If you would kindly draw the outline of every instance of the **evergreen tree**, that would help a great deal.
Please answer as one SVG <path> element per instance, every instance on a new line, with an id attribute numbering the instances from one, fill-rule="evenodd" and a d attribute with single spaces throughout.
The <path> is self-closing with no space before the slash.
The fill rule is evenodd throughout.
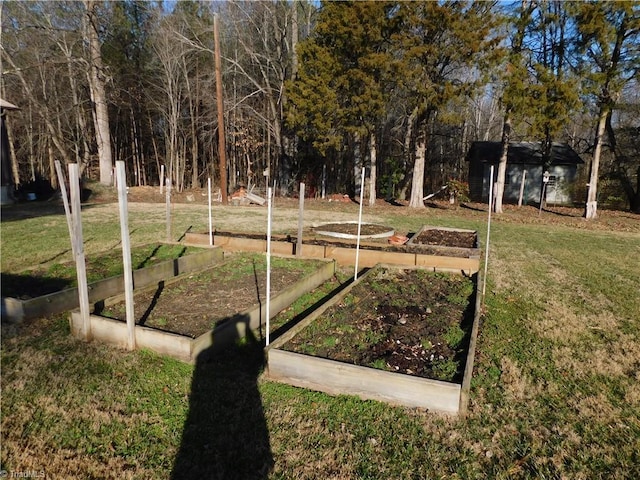
<path id="1" fill-rule="evenodd" d="M 619 99 L 624 85 L 636 78 L 640 62 L 640 2 L 632 2 L 586 2 L 573 5 L 579 34 L 583 65 L 583 74 L 586 80 L 587 92 L 596 97 L 598 113 L 586 206 L 584 215 L 586 219 L 597 218 L 597 196 L 601 153 L 607 121 Z"/>
<path id="2" fill-rule="evenodd" d="M 395 5 L 388 2 L 327 2 L 322 5 L 313 36 L 299 46 L 300 66 L 296 81 L 289 84 L 288 94 L 292 104 L 289 119 L 303 139 L 313 141 L 315 146 L 324 154 L 331 148 L 339 150 L 348 139 L 353 139 L 358 146 L 368 141 L 370 164 L 370 202 L 375 201 L 375 185 L 376 131 L 382 121 L 387 103 L 384 86 L 390 81 L 389 74 L 390 57 L 389 53 L 390 13 Z M 359 171 L 363 164 L 363 158 L 354 158 L 354 178 L 357 183 L 360 178 Z"/>
<path id="3" fill-rule="evenodd" d="M 484 2 L 412 2 L 400 3 L 393 17 L 397 24 L 397 33 L 392 37 L 397 60 L 395 64 L 399 90 L 403 93 L 405 102 L 411 106 L 411 120 L 415 119 L 415 148 L 412 186 L 409 206 L 416 208 L 424 207 L 423 190 L 427 146 L 428 126 L 435 116 L 454 100 L 470 94 L 482 79 L 481 75 L 468 75 L 469 71 L 483 72 L 488 66 L 496 61 L 498 39 L 493 33 L 497 21 L 492 3 Z"/>

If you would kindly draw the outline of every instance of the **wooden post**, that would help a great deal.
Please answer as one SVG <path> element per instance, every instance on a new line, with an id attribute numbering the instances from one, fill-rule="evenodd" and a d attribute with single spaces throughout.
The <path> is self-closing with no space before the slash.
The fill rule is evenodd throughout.
<path id="1" fill-rule="evenodd" d="M 213 238 L 212 215 L 212 208 L 211 185 L 211 179 L 209 176 L 208 181 L 208 214 L 209 236 L 209 245 L 212 246 L 213 244 Z"/>
<path id="2" fill-rule="evenodd" d="M 60 162 L 61 161 L 57 160 L 54 162 L 62 197 L 69 234 L 72 247 L 72 252 L 75 256 L 74 234 L 73 231 L 73 222 L 69 204 L 65 182 L 65 180 Z"/>
<path id="3" fill-rule="evenodd" d="M 525 171 L 523 166 L 523 171 L 522 178 L 519 195 L 518 206 L 519 207 L 523 206 L 522 205 L 523 198 L 525 185 L 526 173 L 526 169 Z"/>
<path id="4" fill-rule="evenodd" d="M 358 226 L 357 231 L 356 253 L 355 266 L 354 281 L 357 280 L 358 271 L 359 255 L 360 238 L 361 234 L 362 212 L 363 204 L 364 185 L 366 168 L 364 166 L 362 169 L 361 183 L 360 194 Z"/>
<path id="5" fill-rule="evenodd" d="M 271 275 L 271 267 L 270 263 L 271 257 L 271 229 L 272 207 L 272 190 L 269 186 L 267 193 L 268 218 L 267 219 L 267 249 L 266 258 L 267 266 L 266 289 L 266 320 L 265 345 L 269 347 L 270 339 L 270 317 Z"/>
<path id="6" fill-rule="evenodd" d="M 298 231 L 296 247 L 296 256 L 302 256 L 302 243 L 303 227 L 304 207 L 305 183 L 300 183 L 299 198 L 299 206 L 298 227 Z"/>
<path id="7" fill-rule="evenodd" d="M 73 163 L 68 165 L 71 196 L 71 200 L 73 224 L 73 230 L 72 247 L 75 259 L 78 284 L 80 314 L 82 320 L 81 335 L 83 339 L 87 341 L 91 340 L 91 330 L 86 267 L 83 243 L 83 238 L 81 212 L 81 205 L 79 183 L 79 172 L 77 163 Z"/>
<path id="8" fill-rule="evenodd" d="M 169 242 L 171 241 L 171 179 L 167 177 L 166 180 L 166 241 Z"/>
<path id="9" fill-rule="evenodd" d="M 323 166 L 322 177 L 322 189 L 321 198 L 324 199 L 325 199 L 326 195 L 326 162 Z"/>
<path id="10" fill-rule="evenodd" d="M 135 349 L 135 321 L 133 291 L 133 278 L 131 258 L 130 238 L 128 227 L 127 188 L 125 169 L 125 165 L 123 161 L 116 161 L 116 176 L 117 180 L 119 208 L 121 232 L 121 240 L 123 256 L 125 298 L 127 333 L 127 345 L 129 350 Z"/>
<path id="11" fill-rule="evenodd" d="M 484 302 L 486 289 L 486 285 L 488 265 L 489 246 L 489 242 L 491 221 L 491 214 L 493 207 L 493 182 L 490 183 L 489 200 L 489 208 L 487 228 L 487 235 L 485 249 L 485 257 L 484 272 L 482 290 L 482 306 L 484 306 Z M 495 166 L 491 165 L 490 170 L 491 174 L 491 178 L 493 179 L 494 167 Z"/>
<path id="12" fill-rule="evenodd" d="M 220 168 L 221 200 L 224 205 L 228 204 L 227 191 L 227 179 L 226 150 L 224 126 L 224 110 L 222 80 L 220 48 L 218 18 L 218 14 L 214 14 L 214 51 L 215 63 L 216 85 L 217 108 L 218 130 L 218 150 L 220 162 Z"/>

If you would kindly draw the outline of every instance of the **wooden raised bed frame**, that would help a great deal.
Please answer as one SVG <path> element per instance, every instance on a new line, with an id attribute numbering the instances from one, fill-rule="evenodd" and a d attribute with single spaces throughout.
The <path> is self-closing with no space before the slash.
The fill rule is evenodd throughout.
<path id="1" fill-rule="evenodd" d="M 317 319 L 329 308 L 343 299 L 356 284 L 365 280 L 370 272 L 367 272 L 354 283 L 308 316 L 297 325 L 273 342 L 267 349 L 267 369 L 265 375 L 270 379 L 296 386 L 324 392 L 332 395 L 339 394 L 355 395 L 363 399 L 370 399 L 408 407 L 421 408 L 457 415 L 466 413 L 468 402 L 480 313 L 480 296 L 478 292 L 478 274 L 475 275 L 476 303 L 462 383 L 452 383 L 374 369 L 369 367 L 358 366 L 303 354 L 286 351 L 281 348 L 300 331 Z M 394 265 L 379 265 L 384 268 L 401 268 Z"/>
<path id="2" fill-rule="evenodd" d="M 369 268 L 381 263 L 392 265 L 399 265 L 416 266 L 441 271 L 463 272 L 469 276 L 479 271 L 479 249 L 469 249 L 470 257 L 456 257 L 447 255 L 448 251 L 445 246 L 442 256 L 420 253 L 418 245 L 413 252 L 385 251 L 380 249 L 381 243 L 361 242 L 358 263 L 360 268 Z M 327 240 L 324 245 L 305 243 L 303 238 L 302 252 L 304 256 L 309 258 L 332 259 L 341 265 L 355 265 L 355 258 L 356 254 L 355 243 L 352 248 L 340 245 Z M 241 233 L 233 234 L 213 234 L 213 244 L 221 247 L 226 251 L 243 251 L 266 252 L 267 244 L 266 239 L 243 237 Z M 272 253 L 286 255 L 292 255 L 296 253 L 296 240 L 281 235 L 272 237 L 271 248 Z M 184 240 L 185 244 L 197 246 L 209 244 L 209 235 L 200 233 L 187 233 Z"/>
<path id="3" fill-rule="evenodd" d="M 146 349 L 190 363 L 195 363 L 199 354 L 205 350 L 214 350 L 226 347 L 236 341 L 245 337 L 247 330 L 257 330 L 266 323 L 266 312 L 261 305 L 257 305 L 244 312 L 230 312 L 230 316 L 211 330 L 195 338 L 138 325 L 135 326 L 135 336 L 136 348 Z M 321 285 L 335 274 L 335 261 L 326 261 L 319 269 L 270 299 L 271 318 L 300 297 Z M 125 322 L 96 315 L 90 315 L 91 331 L 91 338 L 123 348 L 127 348 L 127 327 Z M 82 339 L 82 323 L 79 311 L 71 312 L 70 322 L 72 334 Z"/>
<path id="4" fill-rule="evenodd" d="M 218 247 L 213 247 L 197 253 L 191 254 L 171 260 L 164 261 L 154 265 L 133 271 L 134 289 L 140 289 L 172 277 L 208 268 L 222 260 L 224 255 L 222 249 Z M 21 300 L 13 298 L 3 298 L 3 314 L 9 322 L 16 322 L 71 310 L 79 307 L 79 295 L 77 286 L 27 300 Z M 119 275 L 94 282 L 88 285 L 88 292 L 89 302 L 93 304 L 124 292 L 124 275 Z"/>

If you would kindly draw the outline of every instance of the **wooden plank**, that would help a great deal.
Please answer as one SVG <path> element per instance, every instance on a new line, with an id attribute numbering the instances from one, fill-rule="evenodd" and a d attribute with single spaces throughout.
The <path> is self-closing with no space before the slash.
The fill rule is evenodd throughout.
<path id="1" fill-rule="evenodd" d="M 370 268 L 380 263 L 386 263 L 402 265 L 415 265 L 415 254 L 411 253 L 391 252 L 368 250 L 361 249 L 359 255 L 359 268 Z M 328 245 L 326 247 L 326 258 L 330 258 L 335 259 L 340 265 L 355 265 L 355 257 L 356 253 L 355 249 L 342 247 L 335 247 Z"/>
<path id="2" fill-rule="evenodd" d="M 200 252 L 133 271 L 134 289 L 140 289 L 176 275 L 205 269 L 223 260 L 223 252 L 221 248 L 216 247 Z M 61 291 L 27 300 L 21 300 L 10 298 L 4 299 L 5 305 L 4 314 L 9 321 L 17 322 L 23 320 L 71 310 L 79 306 L 79 294 L 77 288 L 72 287 Z M 124 293 L 124 277 L 120 275 L 101 280 L 88 284 L 88 298 L 90 304 Z"/>
<path id="3" fill-rule="evenodd" d="M 81 204 L 79 184 L 79 168 L 77 164 L 73 163 L 68 166 L 71 195 L 71 205 L 74 236 L 72 240 L 75 260 L 78 285 L 78 302 L 82 319 L 82 329 L 81 338 L 87 341 L 91 339 L 91 329 L 87 282 L 85 256 L 84 252 L 81 209 Z"/>
<path id="4" fill-rule="evenodd" d="M 321 358 L 307 356 L 274 348 L 268 350 L 268 361 L 267 374 L 268 378 L 296 386 L 324 392 L 332 395 L 341 394 L 355 395 L 363 399 L 374 400 L 415 408 L 423 408 L 453 414 L 458 412 L 460 396 L 460 385 L 353 365 Z"/>
<path id="5" fill-rule="evenodd" d="M 289 256 L 295 254 L 294 249 L 295 243 L 275 241 L 271 240 L 271 253 L 278 255 L 285 255 Z"/>
<path id="6" fill-rule="evenodd" d="M 245 251 L 262 252 L 266 252 L 266 240 L 256 239 L 243 238 L 239 237 L 227 237 L 227 240 L 223 247 L 225 250 L 232 251 Z M 218 236 L 214 234 L 214 244 L 217 244 L 216 240 Z"/>
<path id="7" fill-rule="evenodd" d="M 304 248 L 304 258 L 327 258 L 326 256 L 325 245 L 314 245 L 305 243 Z"/>
<path id="8" fill-rule="evenodd" d="M 459 410 L 462 415 L 466 415 L 468 408 L 475 357 L 475 353 L 482 309 L 482 297 L 480 294 L 480 286 L 484 281 L 481 277 L 480 271 L 475 276 L 475 311 L 469 343 L 461 389 Z"/>
<path id="9" fill-rule="evenodd" d="M 116 170 L 121 236 L 125 301 L 127 332 L 127 343 L 129 350 L 135 349 L 135 320 L 133 291 L 134 287 L 132 269 L 130 239 L 128 225 L 127 190 L 125 166 L 123 161 L 116 161 Z"/>
<path id="10" fill-rule="evenodd" d="M 250 192 L 246 192 L 245 194 L 246 198 L 252 202 L 262 206 L 266 201 L 264 198 Z"/>
<path id="11" fill-rule="evenodd" d="M 416 265 L 420 266 L 433 268 L 441 270 L 456 271 L 463 271 L 469 274 L 476 273 L 479 269 L 479 259 L 454 257 L 450 257 L 434 255 L 416 254 Z"/>
<path id="12" fill-rule="evenodd" d="M 135 332 L 137 348 L 151 350 L 162 355 L 167 355 L 182 361 L 187 362 L 191 362 L 192 339 L 188 337 L 176 334 L 142 326 L 136 326 Z"/>

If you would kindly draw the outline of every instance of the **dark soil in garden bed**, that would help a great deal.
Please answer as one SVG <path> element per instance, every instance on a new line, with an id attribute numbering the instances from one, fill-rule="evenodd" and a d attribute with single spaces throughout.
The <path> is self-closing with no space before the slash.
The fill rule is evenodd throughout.
<path id="1" fill-rule="evenodd" d="M 422 245 L 431 245 L 467 248 L 476 248 L 476 234 L 473 232 L 467 232 L 451 230 L 437 229 L 425 229 L 412 238 L 412 243 Z"/>
<path id="2" fill-rule="evenodd" d="M 209 331 L 218 324 L 259 304 L 266 305 L 266 256 L 259 254 L 249 254 L 243 253 L 233 255 L 222 264 L 201 272 L 189 275 L 167 284 L 162 283 L 155 289 L 136 293 L 134 297 L 135 320 L 138 325 L 142 325 L 195 338 Z M 272 257 L 271 262 L 271 293 L 272 297 L 316 270 L 321 263 L 317 261 Z M 104 316 L 121 320 L 126 320 L 126 304 L 122 302 L 108 306 L 99 313 Z"/>
<path id="3" fill-rule="evenodd" d="M 354 236 L 357 236 L 358 232 L 358 223 L 345 222 L 343 223 L 330 223 L 317 226 L 312 229 L 317 232 L 329 232 L 338 234 L 342 234 Z M 392 231 L 393 229 L 384 225 L 363 223 L 360 227 L 360 236 L 368 236 L 384 234 Z"/>
<path id="4" fill-rule="evenodd" d="M 462 378 L 474 313 L 475 297 L 473 279 L 455 274 L 435 273 L 417 269 L 392 269 L 376 268 L 347 294 L 340 302 L 330 308 L 282 347 L 287 350 L 353 364 L 446 381 L 458 381 Z"/>
<path id="5" fill-rule="evenodd" d="M 368 250 L 407 253 L 417 253 L 427 255 L 445 255 L 450 257 L 469 258 L 470 254 L 469 247 L 459 247 L 458 244 L 469 244 L 469 234 L 474 238 L 470 243 L 475 243 L 475 234 L 470 232 L 447 231 L 447 236 L 443 237 L 443 242 L 450 241 L 452 245 L 447 243 L 433 244 L 415 243 L 400 245 L 389 245 L 387 238 L 377 239 L 367 239 L 360 243 L 360 248 Z M 307 236 L 303 236 L 303 244 L 349 248 L 356 248 L 356 240 L 346 239 L 332 240 L 334 239 Z M 266 240 L 266 234 L 261 234 L 215 231 L 215 235 L 228 237 Z M 297 237 L 289 235 L 273 235 L 272 241 L 283 241 L 296 243 Z"/>

